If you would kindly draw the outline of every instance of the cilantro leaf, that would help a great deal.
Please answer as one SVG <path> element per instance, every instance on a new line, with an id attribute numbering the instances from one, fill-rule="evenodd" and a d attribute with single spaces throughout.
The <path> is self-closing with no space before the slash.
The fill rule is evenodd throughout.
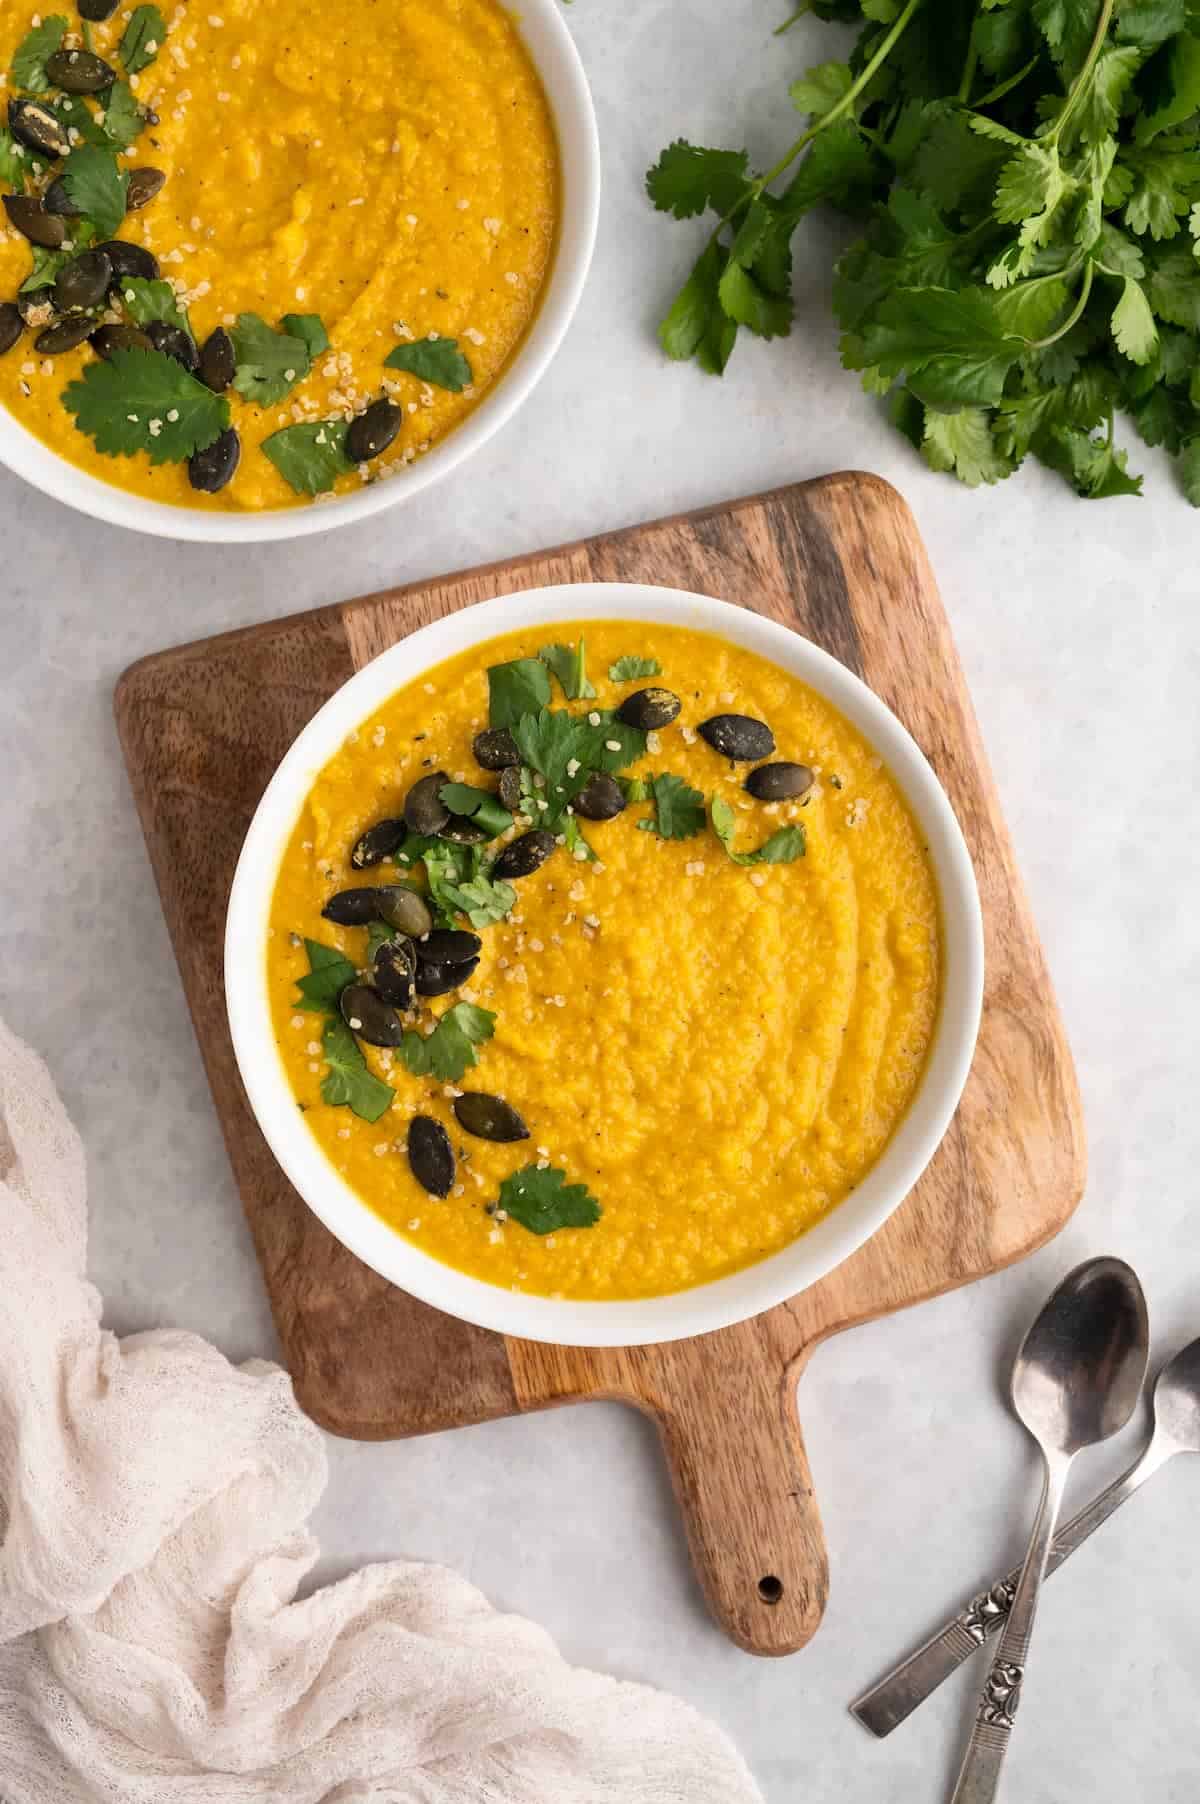
<path id="1" fill-rule="evenodd" d="M 1200 335 L 1200 268 L 1190 254 L 1179 252 L 1163 258 L 1152 272 L 1149 283 L 1149 297 L 1154 311 L 1161 320 Z"/>
<path id="2" fill-rule="evenodd" d="M 98 450 L 107 455 L 131 455 L 138 451 L 147 451 L 153 464 L 184 460 L 212 444 L 230 424 L 229 403 L 187 372 L 175 359 L 157 351 L 123 349 L 87 365 L 80 378 L 70 383 L 61 398 L 81 431 L 91 437 Z"/>
<path id="3" fill-rule="evenodd" d="M 236 360 L 234 386 L 242 396 L 262 407 L 273 406 L 285 398 L 296 384 L 308 375 L 312 362 L 306 340 L 286 332 L 275 331 L 256 313 L 242 312 L 231 332 Z"/>
<path id="4" fill-rule="evenodd" d="M 545 664 L 538 658 L 523 658 L 488 668 L 487 672 L 489 689 L 489 725 L 493 728 L 512 728 L 525 715 L 547 708 L 551 700 L 551 685 Z"/>
<path id="5" fill-rule="evenodd" d="M 443 881 L 439 887 L 439 898 L 466 916 L 472 927 L 478 930 L 497 923 L 508 915 L 517 904 L 517 892 L 511 884 L 481 873 L 457 882 Z"/>
<path id="6" fill-rule="evenodd" d="M 808 69 L 802 78 L 791 83 L 788 92 L 793 105 L 801 113 L 820 117 L 825 114 L 849 92 L 853 82 L 853 75 L 847 63 L 831 61 Z"/>
<path id="7" fill-rule="evenodd" d="M 451 813 L 473 820 L 492 837 L 504 832 L 512 825 L 513 816 L 492 791 L 463 783 L 449 782 L 441 787 L 438 796 Z"/>
<path id="8" fill-rule="evenodd" d="M 709 208 L 722 215 L 727 214 L 749 191 L 748 162 L 746 151 L 713 150 L 694 146 L 681 138 L 666 148 L 646 178 L 647 193 L 657 210 L 667 212 L 681 220 L 699 215 Z"/>
<path id="9" fill-rule="evenodd" d="M 1061 428 L 1036 442 L 1034 449 L 1039 459 L 1062 474 L 1084 499 L 1098 499 L 1120 495 L 1136 495 L 1141 493 L 1142 477 L 1130 475 L 1127 469 L 1126 453 L 1113 445 L 1110 439 L 1097 440 L 1087 433 L 1070 428 Z"/>
<path id="10" fill-rule="evenodd" d="M 791 299 L 768 295 L 744 266 L 731 258 L 721 276 L 718 286 L 718 296 L 724 314 L 738 325 L 745 325 L 757 335 L 768 339 L 790 333 L 792 310 Z"/>
<path id="11" fill-rule="evenodd" d="M 512 724 L 512 730 L 524 762 L 545 778 L 544 796 L 554 813 L 582 789 L 597 753 L 596 735 L 585 716 L 573 715 L 567 711 L 543 708 L 536 714 L 524 714 Z"/>
<path id="12" fill-rule="evenodd" d="M 1124 356 L 1139 365 L 1148 363 L 1154 355 L 1158 344 L 1158 335 L 1150 305 L 1140 283 L 1128 275 L 1124 280 L 1122 292 L 1112 315 L 1111 325 L 1115 343 Z"/>
<path id="13" fill-rule="evenodd" d="M 967 408 L 954 413 L 927 412 L 924 424 L 923 453 L 931 468 L 942 471 L 953 471 L 967 487 L 996 483 L 1012 473 L 1013 465 L 999 452 L 993 439 L 987 412 L 980 408 Z"/>
<path id="14" fill-rule="evenodd" d="M 910 389 L 929 406 L 953 410 L 964 405 L 995 405 L 1001 400 L 1006 376 L 1024 347 L 1023 342 L 1005 331 L 992 300 L 979 289 L 956 291 L 932 289 L 900 289 L 882 301 L 862 335 L 864 362 L 896 377 L 907 371 Z"/>
<path id="15" fill-rule="evenodd" d="M 643 777 L 626 778 L 618 776 L 617 781 L 628 804 L 650 801 L 652 794 L 650 779 Z"/>
<path id="16" fill-rule="evenodd" d="M 115 152 L 84 144 L 72 150 L 62 167 L 62 180 L 77 211 L 91 220 L 102 239 L 114 236 L 125 216 L 128 173 L 120 169 Z"/>
<path id="17" fill-rule="evenodd" d="M 283 317 L 280 323 L 284 333 L 303 342 L 308 352 L 311 361 L 328 350 L 330 343 L 324 324 L 318 315 L 289 313 Z"/>
<path id="18" fill-rule="evenodd" d="M 538 655 L 558 680 L 567 699 L 594 699 L 597 691 L 586 675 L 586 650 L 582 635 L 576 646 L 571 647 L 556 643 L 540 647 Z"/>
<path id="19" fill-rule="evenodd" d="M 327 1020 L 322 1039 L 324 1057 L 330 1068 L 321 1085 L 321 1096 L 325 1103 L 334 1106 L 349 1106 L 354 1114 L 369 1122 L 377 1122 L 391 1106 L 396 1092 L 370 1071 L 363 1052 L 348 1025 L 336 1014 Z"/>
<path id="20" fill-rule="evenodd" d="M 17 193 L 24 192 L 25 178 L 31 160 L 23 147 L 19 145 L 7 128 L 0 127 L 0 182 Z"/>
<path id="21" fill-rule="evenodd" d="M 728 856 L 734 863 L 745 866 L 767 863 L 789 863 L 805 855 L 806 837 L 804 827 L 797 825 L 787 826 L 773 832 L 765 843 L 753 852 L 739 852 L 734 849 L 733 842 L 736 831 L 736 817 L 732 807 L 723 797 L 713 796 L 710 805 L 711 821 L 716 834 Z"/>
<path id="22" fill-rule="evenodd" d="M 372 963 L 379 948 L 395 936 L 396 930 L 390 924 L 377 920 L 369 923 L 367 927 L 367 946 L 368 958 Z M 399 887 L 412 887 L 407 885 Z"/>
<path id="23" fill-rule="evenodd" d="M 18 293 L 34 293 L 53 284 L 58 274 L 77 254 L 76 250 L 67 251 L 62 249 L 51 250 L 35 245 L 31 245 L 33 268 L 21 285 Z"/>
<path id="24" fill-rule="evenodd" d="M 1200 507 L 1200 437 L 1196 437 L 1184 445 L 1177 459 L 1177 466 L 1180 482 L 1187 499 L 1193 507 Z"/>
<path id="25" fill-rule="evenodd" d="M 459 349 L 456 339 L 437 337 L 403 343 L 395 347 L 385 360 L 385 367 L 402 370 L 422 381 L 458 394 L 473 381 L 473 373 L 467 358 Z"/>
<path id="26" fill-rule="evenodd" d="M 467 1069 L 479 1064 L 478 1048 L 493 1036 L 496 1015 L 475 1005 L 459 1002 L 442 1016 L 432 1034 L 424 1035 L 411 1030 L 405 1033 L 399 1049 L 400 1056 L 410 1073 L 416 1076 L 432 1076 L 443 1082 L 457 1083 Z"/>
<path id="27" fill-rule="evenodd" d="M 353 470 L 344 448 L 349 425 L 343 418 L 306 422 L 279 429 L 262 443 L 263 452 L 294 491 L 313 495 L 327 492 L 335 487 L 339 478 Z"/>
<path id="28" fill-rule="evenodd" d="M 722 275 L 729 255 L 715 240 L 702 252 L 659 327 L 659 340 L 667 356 L 675 360 L 687 360 L 694 356 L 707 373 L 719 375 L 723 373 L 736 339 L 737 325 L 724 311 L 719 292 Z"/>
<path id="29" fill-rule="evenodd" d="M 357 968 L 342 952 L 306 938 L 305 946 L 310 966 L 310 972 L 296 980 L 302 998 L 296 1005 L 297 1009 L 310 1012 L 325 1012 L 335 1009 L 342 990 L 357 979 Z"/>
<path id="30" fill-rule="evenodd" d="M 644 825 L 651 827 L 663 839 L 688 839 L 703 830 L 706 819 L 704 795 L 676 775 L 667 773 L 650 779 L 650 789 L 656 812 Z"/>
<path id="31" fill-rule="evenodd" d="M 11 68 L 11 86 L 35 94 L 50 93 L 52 85 L 46 72 L 46 63 L 49 57 L 60 48 L 68 28 L 68 21 L 65 16 L 54 14 L 43 18 L 22 40 L 14 53 Z"/>
<path id="32" fill-rule="evenodd" d="M 617 659 L 609 666 L 608 673 L 610 681 L 617 683 L 626 683 L 656 676 L 661 674 L 661 665 L 656 658 L 645 658 L 634 655 L 626 655 Z"/>
<path id="33" fill-rule="evenodd" d="M 168 28 L 161 12 L 156 5 L 139 5 L 132 14 L 120 44 L 119 53 L 128 75 L 136 75 L 153 62 L 165 42 Z"/>
<path id="34" fill-rule="evenodd" d="M 505 1178 L 500 1187 L 497 1208 L 502 1209 L 510 1218 L 537 1235 L 545 1235 L 567 1228 L 587 1228 L 595 1225 L 603 1212 L 584 1184 L 567 1185 L 565 1172 L 552 1166 L 540 1170 L 536 1164 L 530 1164 Z"/>
<path id="35" fill-rule="evenodd" d="M 132 322 L 143 327 L 154 321 L 162 321 L 190 332 L 190 325 L 185 311 L 180 307 L 176 292 L 170 281 L 131 277 L 123 279 L 120 290 L 120 296 Z"/>
<path id="36" fill-rule="evenodd" d="M 118 151 L 129 150 L 147 123 L 147 118 L 140 107 L 132 90 L 126 82 L 118 81 L 111 86 L 104 100 L 104 117 L 100 132 L 100 141 Z"/>

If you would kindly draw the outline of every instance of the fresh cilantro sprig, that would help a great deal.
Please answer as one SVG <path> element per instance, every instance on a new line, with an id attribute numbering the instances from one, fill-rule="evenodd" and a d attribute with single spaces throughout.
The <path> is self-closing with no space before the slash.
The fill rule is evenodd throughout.
<path id="1" fill-rule="evenodd" d="M 385 360 L 385 367 L 407 372 L 422 381 L 454 393 L 460 392 L 473 381 L 471 366 L 453 338 L 439 338 L 409 341 L 396 346 Z"/>
<path id="2" fill-rule="evenodd" d="M 693 837 L 702 830 L 706 822 L 705 796 L 676 775 L 668 773 L 648 779 L 649 798 L 654 802 L 654 812 L 638 824 L 641 829 L 654 832 L 662 839 L 685 839 Z"/>
<path id="3" fill-rule="evenodd" d="M 390 1107 L 395 1095 L 394 1089 L 372 1073 L 360 1046 L 349 1026 L 338 1015 L 330 1015 L 326 1022 L 322 1038 L 323 1055 L 330 1069 L 320 1084 L 322 1100 L 331 1106 L 349 1106 L 354 1114 L 369 1122 L 377 1122 Z"/>
<path id="4" fill-rule="evenodd" d="M 742 866 L 789 863 L 803 856 L 806 850 L 806 834 L 802 825 L 792 825 L 777 829 L 758 849 L 748 852 L 735 850 L 736 817 L 732 806 L 722 797 L 714 796 L 709 804 L 713 829 L 731 861 Z"/>
<path id="5" fill-rule="evenodd" d="M 296 980 L 300 995 L 296 1009 L 309 1012 L 327 1012 L 335 1009 L 342 990 L 357 979 L 357 970 L 353 963 L 337 950 L 306 938 L 304 943 L 311 970 Z"/>
<path id="6" fill-rule="evenodd" d="M 545 645 L 539 649 L 538 655 L 557 678 L 567 699 L 594 699 L 597 693 L 586 672 L 586 650 L 585 641 L 582 636 L 574 647 L 556 643 Z"/>
<path id="7" fill-rule="evenodd" d="M 90 436 L 100 452 L 115 456 L 146 452 L 153 463 L 183 461 L 212 444 L 231 423 L 227 399 L 212 392 L 171 357 L 153 350 L 122 349 L 86 365 L 81 377 L 69 384 L 61 398 L 81 431 Z"/>
<path id="8" fill-rule="evenodd" d="M 51 85 L 46 67 L 47 60 L 61 47 L 68 28 L 68 21 L 65 16 L 53 14 L 43 18 L 19 43 L 12 59 L 10 77 L 11 87 L 39 96 L 51 92 Z"/>
<path id="9" fill-rule="evenodd" d="M 143 327 L 157 320 L 190 332 L 190 324 L 185 310 L 181 307 L 174 286 L 164 279 L 125 278 L 120 285 L 120 297 L 131 322 Z"/>
<path id="10" fill-rule="evenodd" d="M 329 492 L 340 478 L 354 469 L 346 453 L 345 444 L 349 426 L 343 418 L 301 423 L 279 429 L 262 443 L 262 450 L 294 492 L 314 495 Z"/>
<path id="11" fill-rule="evenodd" d="M 1175 0 L 1013 0 L 971 8 L 953 0 L 838 0 L 815 11 L 860 23 L 860 39 L 846 61 L 822 63 L 791 84 L 791 98 L 810 123 L 774 166 L 758 176 L 743 152 L 672 144 L 647 177 L 654 205 L 680 219 L 715 213 L 717 223 L 660 329 L 667 353 L 722 372 L 742 327 L 766 339 L 790 330 L 792 233 L 815 201 L 867 219 L 865 234 L 840 259 L 834 290 L 843 359 L 932 466 L 973 486 L 999 482 L 1033 455 L 1088 498 L 1140 492 L 1113 429 L 1123 412 L 1143 439 L 1175 455 L 1182 487 L 1193 500 L 1200 461 L 1200 386 L 1191 382 L 1200 326 L 1200 43 L 1187 8 Z"/>
<path id="12" fill-rule="evenodd" d="M 136 75 L 153 63 L 165 42 L 167 31 L 166 21 L 157 5 L 138 5 L 131 16 L 119 46 L 119 55 L 128 75 Z"/>
<path id="13" fill-rule="evenodd" d="M 115 151 L 83 143 L 72 150 L 63 164 L 61 174 L 65 188 L 78 213 L 91 221 L 100 237 L 111 238 L 117 231 L 125 216 L 129 175 L 119 167 Z"/>
<path id="14" fill-rule="evenodd" d="M 587 1228 L 595 1225 L 602 1215 L 601 1207 L 584 1184 L 567 1185 L 565 1172 L 552 1166 L 541 1169 L 534 1163 L 506 1177 L 501 1183 L 496 1207 L 531 1232 L 541 1236 L 566 1228 Z"/>
<path id="15" fill-rule="evenodd" d="M 479 1063 L 478 1048 L 493 1037 L 495 1014 L 470 1003 L 460 1002 L 443 1014 L 432 1033 L 427 1035 L 411 1030 L 405 1033 L 399 1049 L 399 1055 L 410 1073 L 416 1076 L 432 1076 L 442 1082 L 457 1083 L 467 1070 Z"/>
<path id="16" fill-rule="evenodd" d="M 661 673 L 661 665 L 657 659 L 630 655 L 625 655 L 617 659 L 609 666 L 608 675 L 612 682 L 621 684 L 656 676 Z"/>
<path id="17" fill-rule="evenodd" d="M 235 354 L 234 388 L 247 399 L 262 407 L 273 406 L 283 400 L 311 371 L 313 356 L 329 346 L 327 336 L 316 316 L 287 316 L 279 330 L 273 329 L 256 313 L 242 312 L 231 332 Z"/>
<path id="18" fill-rule="evenodd" d="M 547 667 L 539 657 L 520 659 L 489 667 L 487 673 L 489 692 L 489 723 L 492 728 L 512 728 L 522 716 L 549 707 L 552 697 L 550 680 Z"/>

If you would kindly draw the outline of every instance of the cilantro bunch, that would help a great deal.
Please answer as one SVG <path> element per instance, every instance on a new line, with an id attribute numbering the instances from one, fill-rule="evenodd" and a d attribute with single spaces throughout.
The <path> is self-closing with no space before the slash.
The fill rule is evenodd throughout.
<path id="1" fill-rule="evenodd" d="M 755 174 L 745 152 L 671 144 L 646 177 L 654 205 L 682 220 L 711 212 L 717 222 L 659 330 L 667 354 L 722 374 L 742 327 L 768 339 L 791 330 L 792 234 L 808 209 L 824 201 L 862 221 L 863 233 L 840 260 L 833 290 L 843 359 L 932 466 L 973 486 L 1000 481 L 1031 455 L 1059 473 L 1086 499 L 1141 492 L 1114 437 L 1116 415 L 1125 415 L 1144 442 L 1171 452 L 1186 498 L 1200 506 L 1200 11 L 1188 0 L 814 0 L 813 12 L 861 27 L 849 57 L 810 68 L 789 90 L 809 124 L 769 170 Z"/>

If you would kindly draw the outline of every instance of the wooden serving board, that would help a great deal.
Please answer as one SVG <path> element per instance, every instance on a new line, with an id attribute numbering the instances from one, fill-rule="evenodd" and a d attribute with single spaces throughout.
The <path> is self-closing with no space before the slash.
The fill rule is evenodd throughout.
<path id="1" fill-rule="evenodd" d="M 305 1410 L 332 1433 L 362 1439 L 392 1439 L 599 1396 L 631 1402 L 656 1420 L 671 1469 L 696 1569 L 715 1617 L 740 1647 L 765 1655 L 798 1650 L 818 1628 L 828 1591 L 827 1559 L 795 1407 L 795 1382 L 813 1348 L 828 1335 L 995 1271 L 1031 1252 L 1061 1228 L 1083 1192 L 1084 1137 L 1073 1065 L 945 616 L 914 522 L 899 495 L 879 479 L 851 472 L 248 629 L 150 657 L 124 674 L 115 699 L 121 739 L 183 981 L 296 1393 Z M 356 669 L 419 625 L 480 598 L 547 583 L 623 579 L 697 590 L 766 612 L 818 642 L 868 682 L 910 728 L 948 791 L 973 855 L 984 906 L 987 988 L 978 1050 L 961 1106 L 938 1154 L 912 1194 L 870 1242 L 821 1283 L 748 1324 L 669 1346 L 593 1351 L 508 1340 L 435 1311 L 388 1284 L 339 1245 L 284 1180 L 252 1118 L 236 1071 L 222 996 L 222 931 L 232 872 L 252 812 L 279 759 L 310 716 Z"/>

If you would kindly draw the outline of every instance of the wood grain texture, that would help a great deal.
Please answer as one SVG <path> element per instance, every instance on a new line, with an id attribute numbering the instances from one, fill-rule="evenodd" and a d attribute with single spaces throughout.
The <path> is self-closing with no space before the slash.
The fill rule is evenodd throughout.
<path id="1" fill-rule="evenodd" d="M 700 1580 L 717 1621 L 747 1651 L 778 1654 L 803 1646 L 818 1626 L 829 1589 L 826 1556 L 795 1406 L 795 1381 L 813 1348 L 828 1335 L 992 1272 L 1028 1254 L 1062 1227 L 1082 1193 L 1086 1154 L 1073 1066 L 945 615 L 916 528 L 901 498 L 877 478 L 849 473 L 398 590 L 159 655 L 127 671 L 116 696 L 119 729 L 176 953 L 286 1356 L 303 1407 L 330 1431 L 363 1439 L 413 1434 L 588 1398 L 619 1398 L 644 1410 L 659 1426 Z M 422 623 L 489 595 L 565 581 L 638 581 L 699 590 L 769 614 L 808 635 L 865 678 L 909 727 L 948 790 L 974 859 L 986 920 L 987 974 L 980 1042 L 963 1101 L 945 1141 L 916 1188 L 875 1237 L 821 1283 L 750 1323 L 673 1346 L 596 1351 L 506 1341 L 428 1309 L 362 1267 L 310 1214 L 274 1164 L 247 1108 L 228 1039 L 221 984 L 221 940 L 229 882 L 249 816 L 280 755 L 318 706 L 356 668 Z"/>

